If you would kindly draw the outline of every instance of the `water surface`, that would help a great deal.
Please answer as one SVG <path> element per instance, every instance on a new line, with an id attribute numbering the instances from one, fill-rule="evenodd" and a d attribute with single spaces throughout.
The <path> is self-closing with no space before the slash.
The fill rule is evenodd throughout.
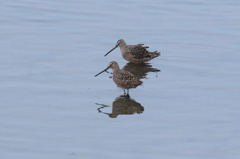
<path id="1" fill-rule="evenodd" d="M 5 159 L 22 158 L 46 159 L 51 158 L 83 158 L 87 159 L 102 158 L 139 158 L 172 158 L 182 159 L 190 158 L 219 159 L 223 158 L 238 159 L 240 155 L 239 149 L 240 145 L 240 112 L 239 108 L 240 80 L 240 46 L 240 17 L 239 2 L 233 0 L 225 1 L 140 1 L 73 1 L 12 0 L 0 2 L 0 45 L 1 49 L 0 76 L 1 85 L 0 90 L 1 107 L 0 116 L 0 157 Z M 118 48 L 106 57 L 103 56 L 114 46 L 118 39 L 124 39 L 129 44 L 144 43 L 152 51 L 161 50 L 161 56 L 141 66 L 132 65 L 123 59 Z M 124 92 L 114 84 L 108 72 L 94 78 L 95 74 L 107 67 L 108 63 L 113 60 L 118 62 L 121 68 L 127 69 L 140 78 L 144 83 L 136 89 L 130 90 L 130 98 L 126 99 L 120 97 Z"/>

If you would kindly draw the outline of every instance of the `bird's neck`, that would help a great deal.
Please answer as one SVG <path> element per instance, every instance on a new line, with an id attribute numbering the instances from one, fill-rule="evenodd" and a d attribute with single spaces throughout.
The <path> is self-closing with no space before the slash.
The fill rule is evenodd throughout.
<path id="1" fill-rule="evenodd" d="M 119 67 L 117 67 L 113 69 L 113 74 L 117 73 L 119 71 Z"/>

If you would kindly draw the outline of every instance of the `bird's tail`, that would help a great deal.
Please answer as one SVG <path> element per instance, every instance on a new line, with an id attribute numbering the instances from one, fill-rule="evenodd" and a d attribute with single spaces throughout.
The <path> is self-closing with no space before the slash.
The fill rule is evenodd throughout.
<path id="1" fill-rule="evenodd" d="M 161 53 L 156 50 L 157 51 L 152 52 L 152 58 L 155 58 L 161 55 Z"/>

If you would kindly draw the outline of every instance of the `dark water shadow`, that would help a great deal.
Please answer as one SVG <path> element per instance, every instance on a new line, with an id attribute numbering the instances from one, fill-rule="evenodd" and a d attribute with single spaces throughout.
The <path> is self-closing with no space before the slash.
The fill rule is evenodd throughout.
<path id="1" fill-rule="evenodd" d="M 158 72 L 162 71 L 156 68 L 153 68 L 152 65 L 148 64 L 150 63 L 145 63 L 137 64 L 129 62 L 130 63 L 128 63 L 122 68 L 125 70 L 130 72 L 135 75 L 138 79 L 141 79 L 146 78 L 147 74 L 150 72 Z"/>
<path id="2" fill-rule="evenodd" d="M 139 79 L 141 79 L 148 78 L 146 77 L 149 72 L 153 72 L 158 73 L 156 72 L 161 72 L 161 70 L 156 68 L 153 68 L 152 65 L 148 64 L 150 63 L 145 63 L 137 64 L 129 62 L 129 63 L 126 64 L 122 69 L 130 72 L 134 75 Z M 109 77 L 110 78 L 112 78 L 112 76 L 112 72 L 106 71 L 104 72 L 106 72 L 110 74 L 111 74 Z M 157 78 L 157 73 L 156 76 Z"/>
<path id="3" fill-rule="evenodd" d="M 128 115 L 139 114 L 143 113 L 144 109 L 144 108 L 141 104 L 137 102 L 129 96 L 119 96 L 113 101 L 112 106 L 112 112 L 110 113 L 104 112 L 104 108 L 109 107 L 108 105 L 101 104 L 95 103 L 100 106 L 102 106 L 97 109 L 99 113 L 102 113 L 107 115 L 111 118 L 117 118 L 118 115 Z"/>

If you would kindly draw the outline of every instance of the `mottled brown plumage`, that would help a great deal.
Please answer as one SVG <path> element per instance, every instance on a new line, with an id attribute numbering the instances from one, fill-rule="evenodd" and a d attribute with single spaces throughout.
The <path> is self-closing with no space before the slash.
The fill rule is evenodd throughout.
<path id="1" fill-rule="evenodd" d="M 146 49 L 150 47 L 146 46 L 142 46 L 145 44 L 130 45 L 127 45 L 125 41 L 123 39 L 119 39 L 121 40 L 118 40 L 115 47 L 108 52 L 105 56 L 107 55 L 119 46 L 123 57 L 126 60 L 135 63 L 142 63 L 150 60 L 159 56 L 160 54 L 161 53 L 157 51 L 151 52 L 150 52 Z"/>
<path id="2" fill-rule="evenodd" d="M 110 62 L 108 67 L 96 75 L 95 76 L 95 77 L 102 73 L 106 71 L 110 68 L 113 70 L 113 80 L 117 85 L 118 86 L 124 89 L 124 96 L 125 94 L 125 88 L 127 91 L 127 96 L 129 92 L 129 89 L 134 88 L 135 88 L 143 83 L 143 82 L 139 80 L 131 73 L 127 71 L 119 69 L 119 66 L 117 62 L 113 61 L 111 62 Z"/>

